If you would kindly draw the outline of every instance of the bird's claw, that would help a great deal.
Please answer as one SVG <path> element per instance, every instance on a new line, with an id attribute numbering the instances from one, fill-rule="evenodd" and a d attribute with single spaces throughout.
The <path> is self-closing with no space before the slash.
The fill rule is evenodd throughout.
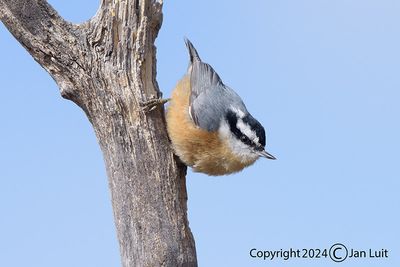
<path id="1" fill-rule="evenodd" d="M 157 106 L 163 105 L 169 101 L 170 101 L 169 97 L 168 99 L 159 98 L 155 98 L 153 99 L 152 99 L 142 102 L 139 103 L 143 111 L 147 113 L 152 111 L 157 108 Z"/>

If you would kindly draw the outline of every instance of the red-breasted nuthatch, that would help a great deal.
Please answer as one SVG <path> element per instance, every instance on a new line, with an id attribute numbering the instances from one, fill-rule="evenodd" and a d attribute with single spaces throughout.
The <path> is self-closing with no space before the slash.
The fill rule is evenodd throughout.
<path id="1" fill-rule="evenodd" d="M 186 45 L 189 51 L 190 61 L 188 72 L 177 85 L 173 92 L 166 116 L 168 133 L 175 152 L 186 165 L 192 167 L 194 171 L 201 172 L 211 175 L 223 175 L 237 172 L 254 163 L 260 156 L 270 159 L 276 158 L 265 151 L 266 140 L 264 128 L 248 111 L 239 95 L 223 83 L 219 76 L 212 67 L 202 61 L 192 43 L 186 39 Z"/>

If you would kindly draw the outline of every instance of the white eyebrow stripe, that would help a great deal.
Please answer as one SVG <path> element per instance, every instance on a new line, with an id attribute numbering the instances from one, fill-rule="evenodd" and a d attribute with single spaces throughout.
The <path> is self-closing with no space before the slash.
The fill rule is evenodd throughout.
<path id="1" fill-rule="evenodd" d="M 244 119 L 245 113 L 241 110 L 240 109 L 233 107 L 235 106 L 230 106 L 230 108 L 233 112 L 237 114 L 238 117 L 242 119 L 243 117 Z"/>
<path id="2" fill-rule="evenodd" d="M 245 135 L 257 145 L 260 145 L 258 136 L 256 134 L 253 130 L 252 131 L 250 127 L 247 123 L 246 125 L 240 117 L 237 121 L 236 127 Z"/>

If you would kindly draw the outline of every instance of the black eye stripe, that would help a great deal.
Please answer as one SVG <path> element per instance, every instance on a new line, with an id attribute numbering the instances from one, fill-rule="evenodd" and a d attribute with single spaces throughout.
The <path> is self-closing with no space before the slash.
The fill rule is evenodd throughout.
<path id="1" fill-rule="evenodd" d="M 238 120 L 236 114 L 233 112 L 229 111 L 227 114 L 227 121 L 228 121 L 231 132 L 240 140 L 247 145 L 261 151 L 265 145 L 265 140 L 264 138 L 263 140 L 261 136 L 261 142 L 260 141 L 261 146 L 257 144 L 251 140 L 245 135 L 241 132 L 241 130 L 237 128 L 237 122 Z M 252 129 L 252 124 L 244 117 L 242 122 L 249 124 Z M 258 133 L 256 129 L 256 133 L 259 138 Z M 263 141 L 264 139 L 264 144 L 263 146 Z"/>
<path id="2" fill-rule="evenodd" d="M 256 135 L 259 139 L 259 143 L 260 143 L 262 147 L 265 147 L 266 142 L 265 137 L 265 131 L 262 125 L 255 119 L 249 114 L 242 119 L 244 123 L 247 123 L 254 132 L 255 130 Z"/>

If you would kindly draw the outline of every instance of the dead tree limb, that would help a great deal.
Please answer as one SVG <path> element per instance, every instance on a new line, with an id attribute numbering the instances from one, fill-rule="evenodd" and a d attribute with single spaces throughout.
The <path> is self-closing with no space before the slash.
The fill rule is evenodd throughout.
<path id="1" fill-rule="evenodd" d="M 176 163 L 168 140 L 163 112 L 161 108 L 147 114 L 142 111 L 140 103 L 161 95 L 156 80 L 156 50 L 154 43 L 162 22 L 162 1 L 152 0 L 102 0 L 97 14 L 88 22 L 78 25 L 67 22 L 44 0 L 0 0 L 0 19 L 8 29 L 42 67 L 49 72 L 58 85 L 62 96 L 74 102 L 83 109 L 92 124 L 102 150 L 109 180 L 114 216 L 120 248 L 123 267 L 140 266 L 197 266 L 194 241 L 187 220 L 187 197 L 185 181 L 186 168 Z"/>

